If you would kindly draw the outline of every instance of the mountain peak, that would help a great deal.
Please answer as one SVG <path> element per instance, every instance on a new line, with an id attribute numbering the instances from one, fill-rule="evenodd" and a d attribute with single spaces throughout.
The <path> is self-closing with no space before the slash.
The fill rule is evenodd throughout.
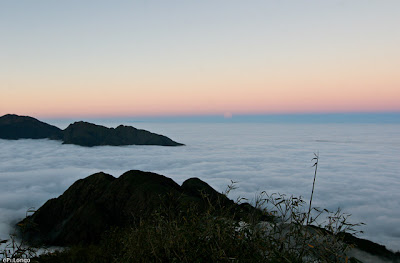
<path id="1" fill-rule="evenodd" d="M 62 130 L 57 127 L 48 124 L 40 121 L 32 117 L 26 116 L 21 116 L 13 114 L 6 114 L 0 118 L 0 138 L 5 139 L 42 139 L 46 138 L 53 139 L 59 139 L 62 134 Z"/>

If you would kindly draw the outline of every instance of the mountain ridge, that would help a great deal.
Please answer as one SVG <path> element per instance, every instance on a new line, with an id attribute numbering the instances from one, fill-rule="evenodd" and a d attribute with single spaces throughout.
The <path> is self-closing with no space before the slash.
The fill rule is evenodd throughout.
<path id="1" fill-rule="evenodd" d="M 104 126 L 82 121 L 75 122 L 69 125 L 66 129 L 62 130 L 57 127 L 38 120 L 29 116 L 21 116 L 14 114 L 7 114 L 0 117 L 0 139 L 7 139 L 11 140 L 22 139 L 45 139 L 60 140 L 65 144 L 71 144 L 88 147 L 109 145 L 110 146 L 137 145 L 181 146 L 185 145 L 174 141 L 166 136 L 135 128 L 136 127 L 121 125 L 115 128 L 108 128 Z"/>

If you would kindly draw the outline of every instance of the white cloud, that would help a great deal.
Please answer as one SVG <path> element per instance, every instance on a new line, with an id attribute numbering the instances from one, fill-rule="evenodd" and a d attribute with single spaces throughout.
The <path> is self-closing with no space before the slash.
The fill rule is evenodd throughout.
<path id="1" fill-rule="evenodd" d="M 46 201 L 63 193 L 74 181 L 99 171 L 103 171 L 118 176 L 128 170 L 135 169 L 156 172 L 172 178 L 179 183 L 191 177 L 199 177 L 219 191 L 224 191 L 231 180 L 236 181 L 239 188 L 231 193 L 231 198 L 235 200 L 238 196 L 254 199 L 255 194 L 264 190 L 270 193 L 277 192 L 309 198 L 314 172 L 311 161 L 314 152 L 319 151 L 320 157 L 314 199 L 314 205 L 334 210 L 340 206 L 344 212 L 352 213 L 351 222 L 363 222 L 367 224 L 363 229 L 366 233 L 363 237 L 387 245 L 393 249 L 400 250 L 400 234 L 397 230 L 400 223 L 400 181 L 398 177 L 400 170 L 400 139 L 397 135 L 400 125 L 343 125 L 266 124 L 138 123 L 133 126 L 169 136 L 187 145 L 182 147 L 134 146 L 113 147 L 109 146 L 87 148 L 73 145 L 63 145 L 59 142 L 47 140 L 24 140 L 12 141 L 0 140 L 0 237 L 4 237 L 9 229 L 9 225 L 24 216 L 27 209 L 32 206 L 38 208 Z"/>

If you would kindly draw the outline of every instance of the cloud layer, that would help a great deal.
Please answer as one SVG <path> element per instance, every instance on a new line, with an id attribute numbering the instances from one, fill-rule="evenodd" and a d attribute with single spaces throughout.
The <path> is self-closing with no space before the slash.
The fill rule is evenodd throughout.
<path id="1" fill-rule="evenodd" d="M 135 169 L 156 172 L 172 178 L 179 183 L 191 177 L 199 177 L 219 191 L 224 191 L 231 180 L 236 181 L 239 188 L 230 194 L 230 198 L 245 197 L 251 199 L 258 193 L 265 190 L 269 193 L 276 192 L 309 198 L 312 186 L 313 172 L 311 160 L 314 152 L 319 152 L 320 160 L 313 205 L 334 210 L 339 207 L 345 212 L 353 214 L 349 221 L 354 223 L 362 221 L 368 225 L 359 229 L 366 232 L 361 237 L 383 244 L 392 249 L 400 250 L 400 232 L 398 226 L 400 222 L 400 177 L 400 139 L 398 135 L 400 125 L 348 124 L 275 124 L 179 123 L 135 123 L 134 126 L 163 134 L 188 146 L 181 147 L 135 146 L 114 147 L 108 146 L 88 148 L 72 145 L 61 145 L 59 141 L 37 140 L 0 141 L 0 238 L 6 237 L 10 230 L 10 225 L 25 216 L 26 210 L 31 206 L 38 208 L 46 201 L 63 193 L 75 181 L 102 170 L 117 177 L 127 170 Z M 107 122 L 108 127 L 115 124 Z"/>

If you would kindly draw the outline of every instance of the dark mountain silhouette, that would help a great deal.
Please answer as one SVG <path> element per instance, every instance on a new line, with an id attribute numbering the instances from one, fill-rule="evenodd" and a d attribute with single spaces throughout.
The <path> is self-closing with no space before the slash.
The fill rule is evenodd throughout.
<path id="1" fill-rule="evenodd" d="M 116 128 L 110 128 L 82 121 L 71 124 L 64 130 L 59 129 L 59 128 L 40 121 L 32 117 L 7 114 L 0 118 L 0 139 L 42 139 L 47 138 L 57 140 L 62 140 L 64 144 L 73 144 L 83 146 L 92 146 L 109 145 L 113 146 L 130 145 L 149 145 L 172 146 L 179 146 L 184 145 L 176 142 L 165 136 L 134 128 L 134 127 L 121 125 Z"/>
<path id="2" fill-rule="evenodd" d="M 155 173 L 131 170 L 116 178 L 111 175 L 101 172 L 77 181 L 60 196 L 49 200 L 31 216 L 20 222 L 28 227 L 25 233 L 29 240 L 52 245 L 69 245 L 83 243 L 95 243 L 107 229 L 113 226 L 127 226 L 138 222 L 138 220 L 148 218 L 156 209 L 167 208 L 170 213 L 183 211 L 190 206 L 197 206 L 200 210 L 205 204 L 206 200 L 215 204 L 219 203 L 224 206 L 235 205 L 232 201 L 212 188 L 206 183 L 197 178 L 188 179 L 181 187 L 171 179 Z M 236 207 L 237 212 L 242 208 Z"/>
<path id="3" fill-rule="evenodd" d="M 84 146 L 113 145 L 113 146 L 128 145 L 152 145 L 175 146 L 183 145 L 172 140 L 165 136 L 152 133 L 148 131 L 137 129 L 133 127 L 120 125 L 116 128 L 110 128 L 81 121 L 69 125 L 63 132 L 63 140 L 65 144 L 74 144 Z"/>
<path id="4" fill-rule="evenodd" d="M 211 216 L 218 217 L 219 210 L 224 210 L 233 215 L 239 220 L 252 213 L 256 215 L 262 212 L 247 203 L 238 205 L 224 195 L 219 193 L 206 183 L 197 178 L 191 178 L 187 180 L 180 186 L 171 179 L 155 173 L 131 170 L 116 178 L 111 175 L 101 172 L 89 176 L 74 183 L 58 198 L 50 199 L 31 216 L 27 217 L 18 224 L 23 230 L 24 237 L 28 242 L 50 245 L 68 246 L 81 245 L 97 245 L 106 232 L 114 227 L 128 227 L 139 226 L 144 221 L 150 222 L 155 212 L 166 211 L 165 217 L 185 217 L 184 211 L 202 211 L 207 205 L 212 204 L 215 209 Z M 346 233 L 344 241 L 354 245 L 359 249 L 373 255 L 395 262 L 399 259 L 400 254 L 391 252 L 383 246 L 367 240 L 358 238 Z M 257 216 L 259 220 L 265 221 L 272 218 L 268 216 Z M 321 233 L 328 232 L 322 228 L 310 226 L 321 231 Z M 188 210 L 193 207 L 197 210 Z"/>
<path id="5" fill-rule="evenodd" d="M 41 139 L 45 138 L 56 139 L 60 139 L 62 136 L 62 130 L 57 127 L 48 124 L 40 121 L 34 118 L 27 116 L 20 116 L 12 114 L 8 114 L 0 117 L 0 138 L 5 139 Z"/>

